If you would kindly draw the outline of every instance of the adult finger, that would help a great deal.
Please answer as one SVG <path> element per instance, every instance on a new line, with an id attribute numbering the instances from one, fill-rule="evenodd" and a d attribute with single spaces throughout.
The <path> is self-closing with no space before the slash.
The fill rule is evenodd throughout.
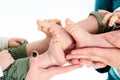
<path id="1" fill-rule="evenodd" d="M 102 68 L 106 66 L 107 65 L 103 63 L 98 61 L 93 61 L 85 59 L 80 59 L 80 63 L 83 65 L 91 66 L 95 68 L 95 69 Z"/>
<path id="2" fill-rule="evenodd" d="M 91 61 L 96 61 L 94 62 L 98 61 L 108 65 L 112 66 L 116 68 L 120 68 L 120 62 L 119 64 L 120 58 L 119 60 L 120 54 L 119 55 L 120 51 L 119 49 L 111 49 L 97 48 L 84 48 L 86 49 L 82 49 L 75 51 L 74 50 L 74 54 L 69 55 L 68 54 L 66 58 L 69 59 L 75 59 L 73 58 L 80 59 L 87 59 Z"/>
<path id="3" fill-rule="evenodd" d="M 31 67 L 38 67 L 39 63 L 38 65 L 39 62 L 38 61 L 39 58 L 38 53 L 37 51 L 33 51 L 31 56 L 30 59 L 29 64 L 31 69 Z"/>
<path id="4" fill-rule="evenodd" d="M 67 55 L 66 58 L 67 60 L 74 59 L 86 59 L 92 61 L 96 61 L 94 62 L 98 61 L 101 62 L 105 64 L 112 64 L 108 61 L 110 61 L 114 62 L 112 61 L 114 57 L 115 58 L 116 58 L 118 54 L 117 53 L 119 52 L 113 49 L 109 49 L 99 48 L 85 48 L 83 49 L 77 49 L 72 51 L 71 54 Z M 110 57 L 113 56 L 112 58 Z"/>
<path id="5" fill-rule="evenodd" d="M 71 71 L 80 67 L 80 65 L 69 65 L 67 66 L 63 66 L 57 67 L 50 71 L 52 71 L 52 73 L 57 74 L 59 74 Z"/>
<path id="6" fill-rule="evenodd" d="M 100 57 L 102 53 L 103 55 L 103 52 L 98 52 L 99 50 L 99 48 L 85 48 L 81 49 L 77 49 L 72 51 L 71 54 L 67 55 L 66 58 L 67 59 L 80 59 L 81 58 L 90 60 L 95 58 L 96 57 Z"/>

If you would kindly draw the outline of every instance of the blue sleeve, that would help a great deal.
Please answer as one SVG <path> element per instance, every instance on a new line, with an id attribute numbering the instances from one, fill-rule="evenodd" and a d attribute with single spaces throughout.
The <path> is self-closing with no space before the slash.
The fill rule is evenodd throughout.
<path id="1" fill-rule="evenodd" d="M 97 11 L 100 9 L 106 10 L 112 12 L 113 12 L 113 7 L 112 9 L 113 5 L 112 0 L 95 0 L 95 6 L 94 10 Z M 120 0 L 118 0 L 119 2 L 120 2 Z M 115 8 L 116 8 L 116 7 L 115 6 Z M 116 1 L 117 1 L 117 0 L 116 0 Z"/>
<path id="2" fill-rule="evenodd" d="M 120 8 L 120 0 L 112 0 L 113 6 L 112 10 L 113 9 L 114 12 L 119 6 Z"/>

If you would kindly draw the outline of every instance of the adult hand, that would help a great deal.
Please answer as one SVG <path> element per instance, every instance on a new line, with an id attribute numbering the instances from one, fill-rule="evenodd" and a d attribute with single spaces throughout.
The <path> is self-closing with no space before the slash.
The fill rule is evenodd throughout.
<path id="1" fill-rule="evenodd" d="M 83 59 L 93 62 L 100 62 L 116 68 L 120 68 L 120 37 L 116 35 L 110 34 L 106 34 L 105 36 L 106 40 L 112 44 L 113 45 L 117 47 L 118 48 L 86 48 L 73 50 L 70 55 L 67 56 L 67 59 Z M 96 67 L 96 64 L 92 65 L 95 67 Z"/>
<path id="2" fill-rule="evenodd" d="M 34 53 L 32 57 L 30 59 L 30 63 L 28 64 L 30 64 L 28 73 L 25 80 L 51 80 L 49 79 L 57 74 L 59 74 L 63 73 L 68 72 L 75 69 L 81 67 L 78 65 L 64 66 L 58 66 L 54 67 L 44 68 L 39 67 L 39 57 L 37 52 L 36 51 L 37 54 Z"/>
<path id="3" fill-rule="evenodd" d="M 103 23 L 107 23 L 109 21 L 107 20 L 111 20 L 109 22 L 109 26 L 113 26 L 115 22 L 116 23 L 120 23 L 120 11 L 115 12 L 111 12 L 104 10 L 99 10 L 97 11 L 101 13 L 106 15 L 105 16 L 103 19 Z"/>

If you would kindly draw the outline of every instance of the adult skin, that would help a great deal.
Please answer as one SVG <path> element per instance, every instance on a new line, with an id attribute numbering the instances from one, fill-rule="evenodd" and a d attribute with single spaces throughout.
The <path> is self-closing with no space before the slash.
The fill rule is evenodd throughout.
<path id="1" fill-rule="evenodd" d="M 100 65 L 96 63 L 99 62 L 106 64 L 115 68 L 118 69 L 120 68 L 120 37 L 117 36 L 113 34 L 108 33 L 108 34 L 105 35 L 106 40 L 114 46 L 116 46 L 116 48 L 86 48 L 73 50 L 70 55 L 67 56 L 67 59 L 73 59 L 71 58 L 82 59 L 86 59 L 82 61 L 80 62 L 83 62 L 84 64 L 88 64 L 94 67 L 98 67 L 96 66 Z"/>

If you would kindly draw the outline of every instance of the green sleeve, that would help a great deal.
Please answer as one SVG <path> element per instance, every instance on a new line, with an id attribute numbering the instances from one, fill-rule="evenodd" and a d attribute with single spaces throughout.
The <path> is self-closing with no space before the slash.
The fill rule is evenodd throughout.
<path id="1" fill-rule="evenodd" d="M 15 48 L 16 47 L 10 48 L 8 48 L 9 53 L 10 53 L 15 60 L 19 58 L 22 58 L 27 57 L 26 48 L 27 42 L 23 43 L 25 44 L 19 45 L 19 46 Z"/>
<path id="2" fill-rule="evenodd" d="M 102 14 L 96 11 L 92 12 L 89 14 L 95 16 L 96 20 L 97 19 L 99 29 L 98 27 L 98 34 L 108 32 L 115 30 L 119 30 L 120 28 L 120 27 L 117 27 L 114 25 L 110 27 L 111 26 L 108 26 L 109 21 L 105 24 L 104 25 L 102 21 L 104 17 L 104 14 Z"/>

